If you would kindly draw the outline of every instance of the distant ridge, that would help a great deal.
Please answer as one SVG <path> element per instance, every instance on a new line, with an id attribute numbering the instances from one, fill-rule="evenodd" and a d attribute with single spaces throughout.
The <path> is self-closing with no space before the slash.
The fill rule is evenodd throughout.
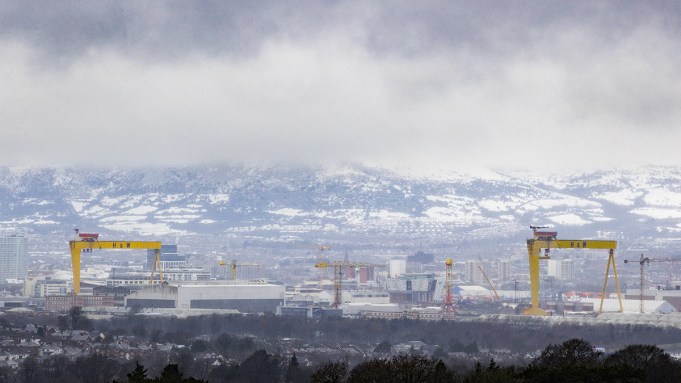
<path id="1" fill-rule="evenodd" d="M 640 236 L 668 240 L 681 237 L 681 167 L 650 167 L 633 170 L 601 171 L 562 176 L 498 171 L 479 176 L 457 174 L 451 177 L 425 177 L 405 176 L 389 170 L 359 166 L 312 169 L 241 167 L 192 167 L 151 169 L 0 168 L 0 229 L 20 228 L 31 234 L 67 235 L 76 226 L 108 233 L 147 236 L 227 235 L 282 240 L 311 240 L 317 238 L 347 238 L 371 241 L 379 239 L 422 242 L 491 240 L 526 237 L 528 224 L 554 224 L 566 235 L 623 237 L 635 242 Z"/>

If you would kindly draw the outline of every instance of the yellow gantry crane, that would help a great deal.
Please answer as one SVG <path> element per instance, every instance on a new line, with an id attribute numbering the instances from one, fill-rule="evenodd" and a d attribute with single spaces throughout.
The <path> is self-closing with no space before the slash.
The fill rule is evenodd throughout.
<path id="1" fill-rule="evenodd" d="M 607 283 L 611 264 L 613 269 L 620 308 L 621 313 L 623 310 L 620 289 L 616 266 L 614 256 L 614 251 L 618 242 L 609 240 L 563 240 L 557 239 L 557 232 L 553 231 L 539 231 L 539 229 L 544 229 L 546 226 L 529 226 L 533 231 L 533 238 L 527 240 L 527 244 L 530 274 L 531 296 L 531 307 L 523 311 L 523 315 L 533 315 L 544 316 L 548 313 L 539 307 L 539 260 L 543 260 L 550 259 L 550 249 L 599 249 L 608 250 L 609 253 L 599 311 L 601 314 L 606 291 Z M 544 255 L 541 255 L 541 249 L 544 249 Z"/>
<path id="2" fill-rule="evenodd" d="M 329 267 L 333 267 L 334 271 L 334 307 L 337 309 L 341 302 L 341 289 L 342 271 L 344 268 L 363 267 L 384 267 L 383 265 L 368 263 L 353 262 L 343 261 L 333 261 L 329 262 L 325 261 L 326 262 L 320 262 L 315 264 L 315 268 L 324 269 Z"/>
<path id="3" fill-rule="evenodd" d="M 72 259 L 73 285 L 75 294 L 80 294 L 80 260 L 82 252 L 90 252 L 94 249 L 114 250 L 139 249 L 151 249 L 155 250 L 155 254 L 149 283 L 152 285 L 155 271 L 158 270 L 160 277 L 160 282 L 163 282 L 163 277 L 160 260 L 161 241 L 99 241 L 99 234 L 81 233 L 76 229 L 78 239 L 69 241 L 71 257 Z"/>

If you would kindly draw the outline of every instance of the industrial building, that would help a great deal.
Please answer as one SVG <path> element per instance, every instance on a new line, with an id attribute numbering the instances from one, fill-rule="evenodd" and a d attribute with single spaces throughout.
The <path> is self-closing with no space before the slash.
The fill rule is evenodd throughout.
<path id="1" fill-rule="evenodd" d="M 24 283 L 24 296 L 35 297 L 44 297 L 52 295 L 65 295 L 72 290 L 72 281 L 57 278 L 53 278 L 49 276 L 39 275 L 41 276 L 30 276 L 25 278 Z"/>
<path id="2" fill-rule="evenodd" d="M 389 278 L 385 280 L 385 288 L 390 295 L 390 302 L 404 304 L 418 304 L 429 303 L 433 301 L 434 294 L 437 282 L 435 276 L 431 274 L 421 274 L 417 275 L 406 275 L 395 278 Z"/>
<path id="3" fill-rule="evenodd" d="M 242 312 L 275 312 L 276 307 L 284 303 L 285 286 L 253 281 L 222 281 L 220 282 L 165 284 L 145 286 L 140 290 L 132 293 L 125 298 L 125 307 L 189 309 L 233 309 Z"/>
<path id="4" fill-rule="evenodd" d="M 484 287 L 477 285 L 462 285 L 458 286 L 454 286 L 453 293 L 461 298 L 488 298 L 493 296 L 490 290 Z"/>
<path id="5" fill-rule="evenodd" d="M 104 296 L 100 295 L 96 296 L 90 295 L 54 295 L 45 297 L 45 308 L 49 311 L 67 311 L 74 307 L 114 307 L 114 296 Z"/>
<path id="6" fill-rule="evenodd" d="M 677 312 L 673 305 L 668 302 L 661 300 L 646 300 L 643 302 L 644 306 L 644 313 L 649 314 L 668 314 Z M 640 301 L 637 299 L 622 299 L 622 312 L 627 313 L 640 313 Z M 603 299 L 603 312 L 618 312 L 620 308 L 618 299 Z M 583 298 L 580 302 L 587 302 L 593 304 L 595 308 L 600 306 L 601 299 L 597 298 Z"/>
<path id="7" fill-rule="evenodd" d="M 386 292 L 376 291 L 372 291 L 369 290 L 365 291 L 343 291 L 341 295 L 342 295 L 342 303 L 376 303 L 381 304 L 390 302 L 390 294 Z"/>
<path id="8" fill-rule="evenodd" d="M 187 281 L 207 281 L 211 279 L 210 272 L 200 268 L 183 267 L 185 268 L 171 268 L 162 270 L 163 274 L 164 280 L 171 282 L 176 281 L 180 282 Z M 106 279 L 106 285 L 111 287 L 120 286 L 134 286 L 145 285 L 149 283 L 149 274 L 145 273 L 126 273 L 122 274 L 114 275 Z"/>
<path id="9" fill-rule="evenodd" d="M 671 304 L 677 311 L 681 311 L 681 290 L 651 289 L 645 289 L 641 296 L 641 290 L 639 289 L 628 288 L 625 293 L 624 298 L 627 299 L 635 300 L 654 301 L 665 301 Z"/>

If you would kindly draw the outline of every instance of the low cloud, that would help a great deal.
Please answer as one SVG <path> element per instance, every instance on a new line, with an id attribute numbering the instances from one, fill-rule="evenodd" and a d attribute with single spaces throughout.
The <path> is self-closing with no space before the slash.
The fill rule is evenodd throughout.
<path id="1" fill-rule="evenodd" d="M 543 3 L 414 3 L 342 2 L 301 4 L 297 7 L 282 4 L 155 2 L 99 2 L 94 5 L 8 2 L 0 6 L 0 79 L 0 119 L 3 125 L 2 162 L 11 165 L 54 165 L 157 166 L 205 163 L 310 164 L 357 162 L 401 167 L 459 169 L 494 167 L 509 168 L 573 169 L 679 163 L 681 156 L 674 146 L 681 138 L 681 82 L 676 72 L 679 58 L 678 11 L 672 4 L 570 3 L 549 7 Z"/>

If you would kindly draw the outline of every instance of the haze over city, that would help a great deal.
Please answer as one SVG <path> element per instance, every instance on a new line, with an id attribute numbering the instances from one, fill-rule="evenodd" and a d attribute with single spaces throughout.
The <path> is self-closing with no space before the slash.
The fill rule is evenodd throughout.
<path id="1" fill-rule="evenodd" d="M 0 114 L 3 124 L 0 163 L 15 166 L 158 166 L 204 164 L 308 165 L 354 163 L 427 171 L 439 169 L 463 171 L 492 168 L 523 168 L 560 171 L 679 163 L 681 85 L 679 76 L 681 11 L 677 2 L 449 2 L 389 2 L 369 1 L 240 3 L 236 2 L 82 2 L 7 1 L 0 5 L 0 79 Z"/>

